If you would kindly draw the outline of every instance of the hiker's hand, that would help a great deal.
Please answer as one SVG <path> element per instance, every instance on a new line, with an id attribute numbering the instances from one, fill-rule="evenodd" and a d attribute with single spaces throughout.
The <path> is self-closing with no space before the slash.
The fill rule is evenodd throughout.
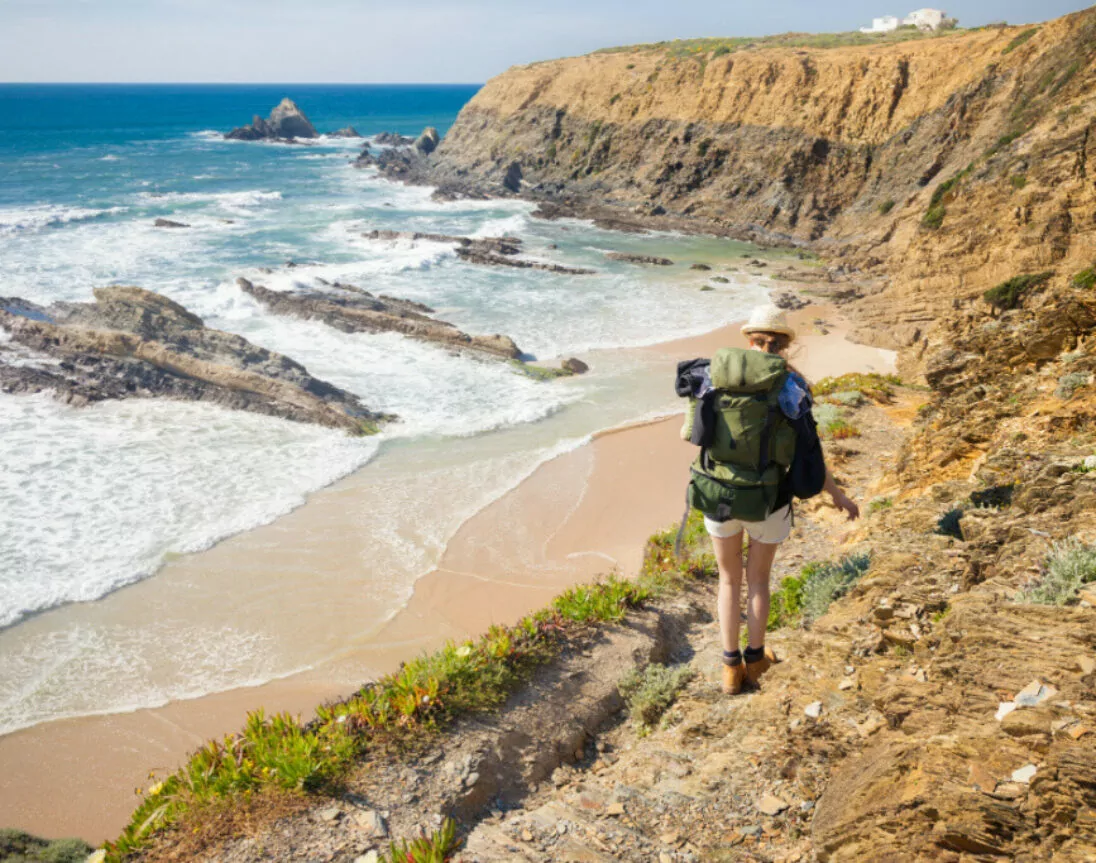
<path id="1" fill-rule="evenodd" d="M 833 496 L 835 505 L 847 514 L 848 520 L 852 521 L 859 518 L 860 512 L 858 505 L 844 493 L 839 491 L 836 495 Z"/>

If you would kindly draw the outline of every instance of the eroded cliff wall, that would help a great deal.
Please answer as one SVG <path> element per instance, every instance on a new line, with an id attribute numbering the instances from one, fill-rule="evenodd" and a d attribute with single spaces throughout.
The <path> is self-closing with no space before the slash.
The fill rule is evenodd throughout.
<path id="1" fill-rule="evenodd" d="M 1051 269 L 1063 280 L 1096 261 L 1096 18 L 1095 8 L 1031 28 L 988 29 L 884 46 L 823 49 L 761 48 L 678 57 L 663 47 L 603 53 L 518 67 L 492 79 L 466 107 L 432 158 L 424 176 L 450 193 L 516 194 L 559 203 L 580 214 L 604 207 L 653 227 L 689 226 L 718 233 L 810 243 L 830 259 L 876 279 L 876 294 L 857 303 L 861 339 L 886 347 L 907 347 L 905 365 L 918 370 L 933 320 L 1013 274 Z"/>

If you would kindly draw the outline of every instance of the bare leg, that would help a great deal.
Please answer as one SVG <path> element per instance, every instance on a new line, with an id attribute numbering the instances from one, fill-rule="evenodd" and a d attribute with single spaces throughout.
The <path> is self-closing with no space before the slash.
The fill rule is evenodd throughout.
<path id="1" fill-rule="evenodd" d="M 770 606 L 770 593 L 769 582 L 772 565 L 779 543 L 763 543 L 750 539 L 746 575 L 748 593 L 747 604 L 747 622 L 750 648 L 758 648 L 764 645 Z M 722 579 L 722 564 L 720 568 Z"/>
<path id="2" fill-rule="evenodd" d="M 742 559 L 742 532 L 727 538 L 711 537 L 720 577 L 717 605 L 723 649 L 726 653 L 739 650 L 739 637 L 741 617 L 741 585 L 743 572 Z"/>

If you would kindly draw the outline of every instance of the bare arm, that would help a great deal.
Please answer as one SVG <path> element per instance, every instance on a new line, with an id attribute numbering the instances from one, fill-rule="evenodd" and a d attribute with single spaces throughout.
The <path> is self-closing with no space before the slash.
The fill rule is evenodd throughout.
<path id="1" fill-rule="evenodd" d="M 830 495 L 836 507 L 847 513 L 849 521 L 859 518 L 860 513 L 858 505 L 839 488 L 833 475 L 831 470 L 827 467 L 826 477 L 823 490 Z"/>

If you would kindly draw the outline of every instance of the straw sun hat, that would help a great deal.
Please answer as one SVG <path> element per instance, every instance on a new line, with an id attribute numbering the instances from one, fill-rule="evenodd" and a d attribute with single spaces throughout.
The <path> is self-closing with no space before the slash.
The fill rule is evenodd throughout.
<path id="1" fill-rule="evenodd" d="M 794 340 L 796 335 L 795 331 L 788 322 L 784 311 L 773 306 L 765 306 L 754 309 L 748 322 L 741 327 L 741 332 L 746 335 L 757 332 L 775 333 L 787 336 L 790 340 Z"/>

